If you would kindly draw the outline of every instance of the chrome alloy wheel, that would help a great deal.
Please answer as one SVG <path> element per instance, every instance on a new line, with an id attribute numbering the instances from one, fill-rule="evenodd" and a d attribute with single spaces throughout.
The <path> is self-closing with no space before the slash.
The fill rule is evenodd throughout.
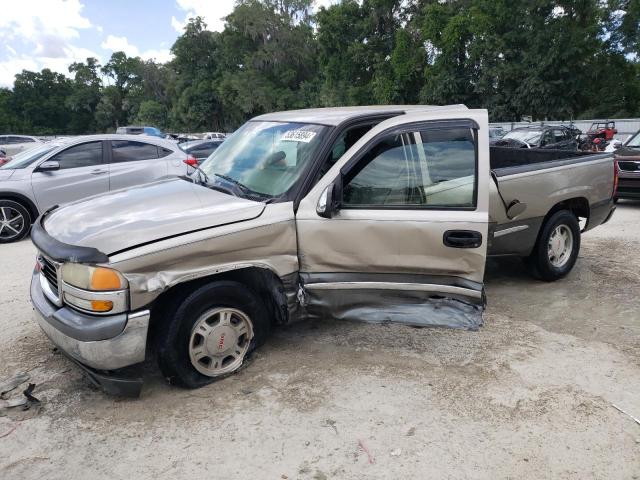
<path id="1" fill-rule="evenodd" d="M 234 371 L 240 367 L 248 350 L 254 335 L 252 322 L 245 313 L 236 309 L 223 307 L 209 310 L 203 313 L 194 324 L 189 341 L 189 354 L 192 365 L 202 374 L 211 377 L 217 377 Z"/>
<path id="2" fill-rule="evenodd" d="M 19 236 L 23 231 L 25 223 L 25 218 L 18 210 L 11 207 L 0 207 L 0 238 L 6 240 L 10 240 Z"/>
<path id="3" fill-rule="evenodd" d="M 564 266 L 568 262 L 573 250 L 573 234 L 571 230 L 568 226 L 561 224 L 554 229 L 549 238 L 548 245 L 548 257 L 550 262 L 553 267 L 560 268 Z"/>

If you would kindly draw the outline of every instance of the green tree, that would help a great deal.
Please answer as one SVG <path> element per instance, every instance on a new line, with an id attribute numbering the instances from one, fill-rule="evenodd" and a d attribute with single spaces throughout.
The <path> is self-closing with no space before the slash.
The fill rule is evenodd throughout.
<path id="1" fill-rule="evenodd" d="M 93 57 L 69 66 L 70 79 L 46 69 L 41 72 L 24 71 L 16 76 L 13 89 L 0 89 L 0 131 L 31 133 L 83 133 L 112 130 L 129 122 L 147 123 L 179 131 L 232 130 L 251 117 L 269 111 L 318 106 L 401 103 L 464 104 L 488 109 L 493 120 L 517 120 L 528 114 L 538 120 L 640 115 L 640 60 L 637 53 L 640 36 L 640 0 L 536 0 L 515 2 L 508 0 L 347 0 L 319 9 L 314 16 L 312 0 L 238 0 L 221 32 L 211 32 L 201 17 L 191 19 L 172 47 L 173 59 L 165 65 L 116 52 L 102 67 Z"/>
<path id="2" fill-rule="evenodd" d="M 167 124 L 167 108 L 161 103 L 154 100 L 145 100 L 140 105 L 135 123 L 153 126 L 160 128 L 166 128 Z"/>
<path id="3" fill-rule="evenodd" d="M 143 91 L 144 87 L 142 78 L 143 62 L 139 57 L 129 57 L 122 51 L 113 53 L 109 61 L 102 67 L 101 71 L 105 75 L 113 80 L 117 95 L 110 95 L 110 101 L 114 111 L 116 127 L 130 122 L 136 117 L 140 103 L 144 98 Z"/>
<path id="4" fill-rule="evenodd" d="M 13 91 L 7 88 L 0 88 L 0 132 L 6 133 L 19 131 L 23 128 L 13 108 L 15 104 L 13 100 Z"/>
<path id="5" fill-rule="evenodd" d="M 171 49 L 174 57 L 170 64 L 172 74 L 169 85 L 173 85 L 175 97 L 170 114 L 171 122 L 174 128 L 191 131 L 204 130 L 220 127 L 221 106 L 215 91 L 218 74 L 216 58 L 218 51 L 218 34 L 206 30 L 206 24 L 200 16 L 192 19 L 187 23 L 184 33 L 176 41 Z"/>
<path id="6" fill-rule="evenodd" d="M 99 73 L 100 66 L 97 59 L 90 57 L 85 62 L 75 62 L 69 66 L 69 72 L 74 75 L 71 93 L 65 100 L 65 105 L 73 112 L 68 129 L 74 133 L 83 133 L 94 132 L 96 128 L 94 121 L 94 117 L 97 105 L 100 101 L 101 89 L 101 81 L 99 77 Z"/>
<path id="7" fill-rule="evenodd" d="M 96 126 L 99 131 L 113 131 L 117 128 L 119 119 L 118 118 L 122 101 L 118 89 L 114 86 L 108 86 L 102 89 L 102 95 L 95 112 L 95 122 Z"/>
<path id="8" fill-rule="evenodd" d="M 12 95 L 10 99 L 11 109 L 17 113 L 22 130 L 38 134 L 55 134 L 68 133 L 68 127 L 72 114 L 71 110 L 66 105 L 66 98 L 71 94 L 72 88 L 71 81 L 63 75 L 52 71 L 47 68 L 38 73 L 24 70 L 16 76 Z"/>

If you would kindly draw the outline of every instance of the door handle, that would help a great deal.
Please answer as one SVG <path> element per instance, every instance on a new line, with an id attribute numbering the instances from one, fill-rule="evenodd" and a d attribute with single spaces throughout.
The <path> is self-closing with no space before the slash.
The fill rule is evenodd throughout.
<path id="1" fill-rule="evenodd" d="M 445 246 L 456 248 L 479 248 L 482 244 L 482 235 L 480 232 L 467 230 L 447 230 L 443 236 L 443 242 Z"/>
<path id="2" fill-rule="evenodd" d="M 90 172 L 93 175 L 99 175 L 107 173 L 107 170 L 94 170 Z"/>

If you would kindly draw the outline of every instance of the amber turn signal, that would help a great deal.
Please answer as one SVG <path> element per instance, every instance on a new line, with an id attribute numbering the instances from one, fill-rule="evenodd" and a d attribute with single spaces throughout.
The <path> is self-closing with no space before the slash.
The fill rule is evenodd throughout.
<path id="1" fill-rule="evenodd" d="M 92 300 L 91 303 L 92 310 L 96 312 L 106 312 L 111 311 L 113 307 L 113 303 L 112 301 L 100 300 Z"/>
<path id="2" fill-rule="evenodd" d="M 99 267 L 95 267 L 92 274 L 91 279 L 90 289 L 94 291 L 111 290 L 117 290 L 123 287 L 120 277 L 114 270 Z"/>

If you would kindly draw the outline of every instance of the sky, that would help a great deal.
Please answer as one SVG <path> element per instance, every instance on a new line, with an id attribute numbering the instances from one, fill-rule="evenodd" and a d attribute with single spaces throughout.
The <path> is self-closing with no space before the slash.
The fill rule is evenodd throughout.
<path id="1" fill-rule="evenodd" d="M 68 66 L 75 61 L 85 61 L 87 57 L 96 57 L 103 65 L 114 51 L 123 51 L 128 55 L 165 62 L 171 58 L 170 47 L 181 33 L 188 19 L 198 15 L 204 17 L 209 29 L 220 32 L 224 27 L 224 17 L 232 11 L 235 0 L 3 0 L 0 16 L 0 87 L 12 87 L 15 75 L 24 69 L 38 71 L 47 68 L 68 75 Z M 338 0 L 317 0 L 316 5 L 328 5 Z"/>

